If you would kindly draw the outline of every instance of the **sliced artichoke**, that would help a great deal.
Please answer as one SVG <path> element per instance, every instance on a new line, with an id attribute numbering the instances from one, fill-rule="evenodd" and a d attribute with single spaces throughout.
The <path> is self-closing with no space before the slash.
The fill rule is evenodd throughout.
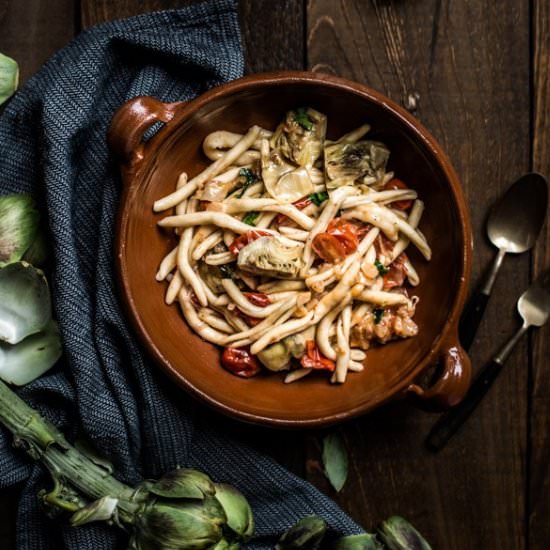
<path id="1" fill-rule="evenodd" d="M 325 171 L 328 189 L 333 189 L 340 186 L 353 184 L 366 176 L 376 178 L 376 181 L 383 177 L 390 152 L 384 144 L 376 141 L 365 140 L 353 143 L 343 142 L 337 142 L 326 146 L 324 152 Z"/>
<path id="2" fill-rule="evenodd" d="M 265 188 L 273 198 L 282 202 L 292 202 L 292 200 L 283 200 L 283 197 L 278 197 L 278 182 L 284 175 L 293 171 L 294 167 L 288 163 L 283 159 L 278 151 L 274 150 L 270 151 L 268 142 L 265 140 L 262 145 L 261 158 L 261 173 Z"/>
<path id="3" fill-rule="evenodd" d="M 275 184 L 270 186 L 271 190 L 266 183 L 266 188 L 272 197 L 276 198 L 280 203 L 291 203 L 296 201 L 303 197 L 313 193 L 314 187 L 308 171 L 304 168 L 298 168 L 281 176 Z"/>
<path id="4" fill-rule="evenodd" d="M 11 263 L 21 260 L 23 256 L 29 249 L 37 237 L 39 225 L 39 214 L 35 207 L 34 202 L 31 196 L 26 194 L 12 194 L 0 197 L 0 268 Z"/>
<path id="5" fill-rule="evenodd" d="M 15 92 L 17 89 L 19 81 L 19 68 L 17 62 L 13 59 L 0 53 L 0 105 L 7 101 Z"/>
<path id="6" fill-rule="evenodd" d="M 327 117 L 323 114 L 310 108 L 298 108 L 287 113 L 284 120 L 277 128 L 271 139 L 271 147 L 280 150 L 284 157 L 290 161 L 302 167 L 311 167 L 320 156 L 323 150 L 327 124 Z"/>
<path id="7" fill-rule="evenodd" d="M 315 333 L 315 327 L 310 327 L 302 332 L 285 337 L 284 339 L 269 346 L 257 354 L 258 358 L 267 369 L 277 372 L 290 369 L 292 358 L 300 358 L 306 353 L 306 344 L 307 340 L 313 340 Z"/>
<path id="8" fill-rule="evenodd" d="M 39 377 L 52 367 L 59 359 L 62 353 L 61 340 L 57 326 L 54 321 L 50 321 L 46 328 L 41 332 L 32 335 L 15 345 L 0 342 L 0 378 L 8 383 L 20 386 L 24 385 Z"/>
<path id="9" fill-rule="evenodd" d="M 0 341 L 4 341 L 10 344 L 16 344 L 31 335 L 40 332 L 51 319 L 51 303 L 48 285 L 43 272 L 24 262 L 17 262 L 0 269 Z"/>
<path id="10" fill-rule="evenodd" d="M 301 267 L 301 260 L 303 245 L 291 245 L 289 240 L 276 236 L 263 236 L 252 242 L 241 249 L 238 256 L 238 267 L 244 271 L 259 275 L 269 276 L 277 278 L 291 278 L 296 276 Z"/>

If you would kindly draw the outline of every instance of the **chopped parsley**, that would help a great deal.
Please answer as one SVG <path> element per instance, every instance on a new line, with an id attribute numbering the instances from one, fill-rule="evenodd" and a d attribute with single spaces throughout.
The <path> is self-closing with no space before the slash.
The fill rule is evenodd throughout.
<path id="1" fill-rule="evenodd" d="M 374 316 L 374 322 L 376 325 L 380 323 L 383 317 L 384 313 L 384 309 L 380 308 L 375 308 L 373 312 Z"/>
<path id="2" fill-rule="evenodd" d="M 254 183 L 259 180 L 254 172 L 247 168 L 243 168 L 239 170 L 239 176 L 245 179 L 244 185 L 241 188 L 237 195 L 236 194 L 237 198 L 241 198 L 246 190 Z"/>
<path id="3" fill-rule="evenodd" d="M 295 122 L 299 124 L 303 128 L 308 131 L 312 130 L 314 125 L 307 113 L 307 108 L 301 107 L 294 110 L 293 114 Z"/>
<path id="4" fill-rule="evenodd" d="M 386 275 L 389 271 L 389 269 L 382 264 L 377 258 L 374 263 L 378 271 L 380 276 L 382 276 Z"/>
<path id="5" fill-rule="evenodd" d="M 223 264 L 219 266 L 219 271 L 223 279 L 229 279 L 233 278 L 234 272 L 234 271 L 233 267 L 231 263 L 227 264 Z"/>
<path id="6" fill-rule="evenodd" d="M 318 192 L 309 195 L 309 199 L 317 206 L 319 206 L 329 198 L 329 196 L 327 192 Z"/>
<path id="7" fill-rule="evenodd" d="M 260 213 L 256 211 L 252 211 L 248 213 L 242 219 L 243 223 L 254 226 L 258 217 Z"/>

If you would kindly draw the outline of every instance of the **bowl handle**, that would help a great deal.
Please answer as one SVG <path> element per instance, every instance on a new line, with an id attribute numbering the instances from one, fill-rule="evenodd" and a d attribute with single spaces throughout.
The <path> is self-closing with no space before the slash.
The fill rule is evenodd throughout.
<path id="1" fill-rule="evenodd" d="M 444 411 L 459 403 L 464 397 L 469 389 L 471 378 L 471 362 L 469 356 L 461 346 L 456 329 L 453 336 L 443 347 L 438 360 L 443 363 L 443 369 L 436 382 L 426 389 L 422 388 L 417 384 L 412 384 L 407 388 L 406 392 L 421 409 L 432 411 Z"/>
<path id="2" fill-rule="evenodd" d="M 146 96 L 140 96 L 129 100 L 118 109 L 112 119 L 108 133 L 108 142 L 112 150 L 119 158 L 126 169 L 135 170 L 144 156 L 145 144 L 143 138 L 147 130 L 154 124 L 158 122 L 169 123 L 177 112 L 187 105 L 185 101 L 170 103 L 165 103 L 155 98 Z"/>

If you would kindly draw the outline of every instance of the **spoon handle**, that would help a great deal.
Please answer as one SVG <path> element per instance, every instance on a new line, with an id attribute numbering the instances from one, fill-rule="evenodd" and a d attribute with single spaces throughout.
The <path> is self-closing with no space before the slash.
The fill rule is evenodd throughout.
<path id="1" fill-rule="evenodd" d="M 520 338 L 527 331 L 528 327 L 525 323 L 516 333 L 509 342 L 493 360 L 482 368 L 479 372 L 462 402 L 455 406 L 448 412 L 442 415 L 434 425 L 427 437 L 425 443 L 426 447 L 435 452 L 441 450 L 472 413 L 483 398 L 487 393 L 503 367 L 505 361 Z"/>
<path id="2" fill-rule="evenodd" d="M 496 278 L 506 254 L 506 250 L 501 248 L 495 257 L 490 268 L 485 277 L 483 283 L 470 300 L 465 308 L 459 324 L 459 339 L 464 349 L 468 351 L 472 344 L 482 319 Z"/>

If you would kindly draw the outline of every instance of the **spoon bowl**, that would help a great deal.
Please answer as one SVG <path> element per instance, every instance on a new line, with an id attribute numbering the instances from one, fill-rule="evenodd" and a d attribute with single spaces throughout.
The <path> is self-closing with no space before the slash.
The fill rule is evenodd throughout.
<path id="1" fill-rule="evenodd" d="M 546 323 L 550 315 L 550 272 L 546 272 L 542 278 L 531 286 L 528 290 L 523 293 L 518 302 L 518 311 L 523 320 L 525 325 L 541 327 Z"/>
<path id="2" fill-rule="evenodd" d="M 518 179 L 508 190 L 491 211 L 487 225 L 487 231 L 489 238 L 494 245 L 507 253 L 522 253 L 530 249 L 534 244 L 539 234 L 546 215 L 548 196 L 548 187 L 547 180 L 541 175 L 537 173 L 529 173 Z"/>

